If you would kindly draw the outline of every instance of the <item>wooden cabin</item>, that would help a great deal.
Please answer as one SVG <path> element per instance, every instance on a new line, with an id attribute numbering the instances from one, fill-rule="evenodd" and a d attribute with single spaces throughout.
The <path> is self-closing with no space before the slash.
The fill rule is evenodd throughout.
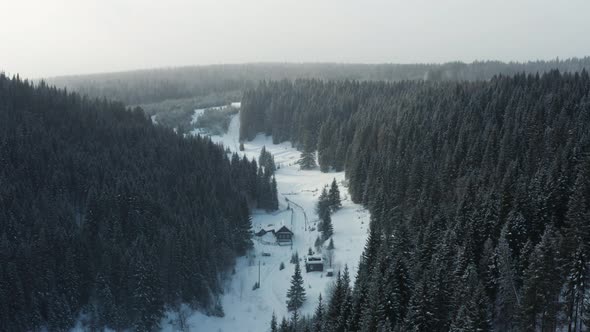
<path id="1" fill-rule="evenodd" d="M 276 238 L 277 243 L 280 245 L 291 245 L 292 243 L 292 238 L 294 233 L 285 226 L 282 226 L 281 228 L 274 232 L 274 234 Z"/>
<path id="2" fill-rule="evenodd" d="M 323 259 L 321 256 L 317 255 L 313 255 L 311 256 L 307 256 L 305 260 L 305 262 L 306 272 L 319 271 L 323 271 L 324 269 L 324 264 Z"/>

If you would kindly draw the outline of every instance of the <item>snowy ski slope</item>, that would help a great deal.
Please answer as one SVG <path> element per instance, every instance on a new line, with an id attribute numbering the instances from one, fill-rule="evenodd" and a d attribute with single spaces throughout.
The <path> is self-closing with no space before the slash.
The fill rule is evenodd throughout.
<path id="1" fill-rule="evenodd" d="M 224 136 L 212 136 L 213 141 L 222 143 L 233 151 L 238 151 L 241 155 L 246 154 L 248 158 L 257 158 L 263 146 L 274 155 L 276 164 L 281 167 L 276 171 L 280 208 L 278 212 L 253 211 L 253 228 L 255 232 L 263 228 L 276 228 L 285 225 L 294 232 L 293 246 L 277 246 L 264 241 L 254 241 L 254 248 L 248 256 L 238 258 L 235 268 L 235 273 L 226 283 L 221 300 L 225 317 L 211 317 L 199 312 L 193 312 L 187 320 L 191 331 L 267 331 L 272 313 L 276 314 L 278 319 L 289 314 L 286 308 L 286 295 L 295 266 L 289 262 L 292 254 L 298 252 L 301 262 L 307 298 L 301 310 L 301 314 L 311 314 L 315 308 L 320 293 L 326 298 L 326 290 L 335 277 L 327 277 L 324 272 L 315 272 L 305 273 L 303 259 L 309 248 L 315 250 L 314 243 L 319 234 L 317 230 L 317 216 L 315 212 L 315 205 L 322 188 L 336 178 L 340 187 L 343 208 L 332 216 L 334 231 L 333 239 L 335 246 L 333 267 L 335 271 L 342 270 L 347 263 L 351 277 L 354 281 L 360 256 L 366 240 L 370 214 L 362 207 L 350 201 L 344 183 L 344 173 L 323 173 L 318 170 L 301 171 L 296 163 L 300 154 L 289 142 L 274 145 L 271 138 L 260 134 L 252 141 L 244 143 L 245 151 L 239 152 L 239 113 L 233 117 L 228 131 Z M 161 325 L 166 332 L 176 330 L 172 323 L 177 315 L 170 312 Z M 253 291 L 253 285 L 258 281 L 260 264 L 260 288 Z M 287 210 L 287 202 L 285 198 L 298 205 L 290 204 L 293 210 Z M 285 269 L 279 270 L 281 262 L 285 264 Z M 196 110 L 195 120 L 202 111 Z M 239 103 L 232 103 L 232 107 L 239 107 Z M 263 251 L 271 256 L 262 256 Z"/>

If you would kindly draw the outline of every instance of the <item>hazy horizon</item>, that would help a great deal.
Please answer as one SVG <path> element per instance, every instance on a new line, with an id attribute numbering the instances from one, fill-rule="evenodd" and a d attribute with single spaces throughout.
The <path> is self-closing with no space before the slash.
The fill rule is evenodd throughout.
<path id="1" fill-rule="evenodd" d="M 199 65 L 273 62 L 278 63 L 441 63 L 453 61 L 473 62 L 477 60 L 528 61 L 590 56 L 590 45 L 580 38 L 590 30 L 590 22 L 585 16 L 590 10 L 590 2 L 575 0 L 560 4 L 545 0 L 499 1 L 483 4 L 467 0 L 402 2 L 398 1 L 335 1 L 287 0 L 283 1 L 255 0 L 247 2 L 232 0 L 194 2 L 181 0 L 162 2 L 132 0 L 82 1 L 57 0 L 50 3 L 27 0 L 0 4 L 0 10 L 9 14 L 0 21 L 0 39 L 4 42 L 0 57 L 0 71 L 32 78 L 153 68 Z"/>

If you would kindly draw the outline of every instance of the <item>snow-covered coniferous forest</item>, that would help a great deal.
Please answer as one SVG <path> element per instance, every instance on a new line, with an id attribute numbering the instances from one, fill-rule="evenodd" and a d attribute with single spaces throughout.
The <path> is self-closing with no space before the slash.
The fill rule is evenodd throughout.
<path id="1" fill-rule="evenodd" d="M 142 1 L 138 0 L 58 2 L 5 1 L 0 9 L 0 161 L 0 331 L 335 332 L 590 332 L 590 44 L 582 42 L 590 30 L 590 1 L 521 0 L 509 3 L 486 1 L 327 1 L 293 0 Z"/>

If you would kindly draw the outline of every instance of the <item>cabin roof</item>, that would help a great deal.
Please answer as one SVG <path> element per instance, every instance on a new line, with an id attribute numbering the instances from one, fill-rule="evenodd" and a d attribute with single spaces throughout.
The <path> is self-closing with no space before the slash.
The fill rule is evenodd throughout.
<path id="1" fill-rule="evenodd" d="M 316 255 L 306 256 L 306 263 L 315 264 L 313 263 L 318 264 L 323 263 L 323 259 L 322 256 Z"/>
<path id="2" fill-rule="evenodd" d="M 294 233 L 285 226 L 283 226 L 278 230 L 274 232 L 277 233 L 287 233 L 292 234 Z"/>

